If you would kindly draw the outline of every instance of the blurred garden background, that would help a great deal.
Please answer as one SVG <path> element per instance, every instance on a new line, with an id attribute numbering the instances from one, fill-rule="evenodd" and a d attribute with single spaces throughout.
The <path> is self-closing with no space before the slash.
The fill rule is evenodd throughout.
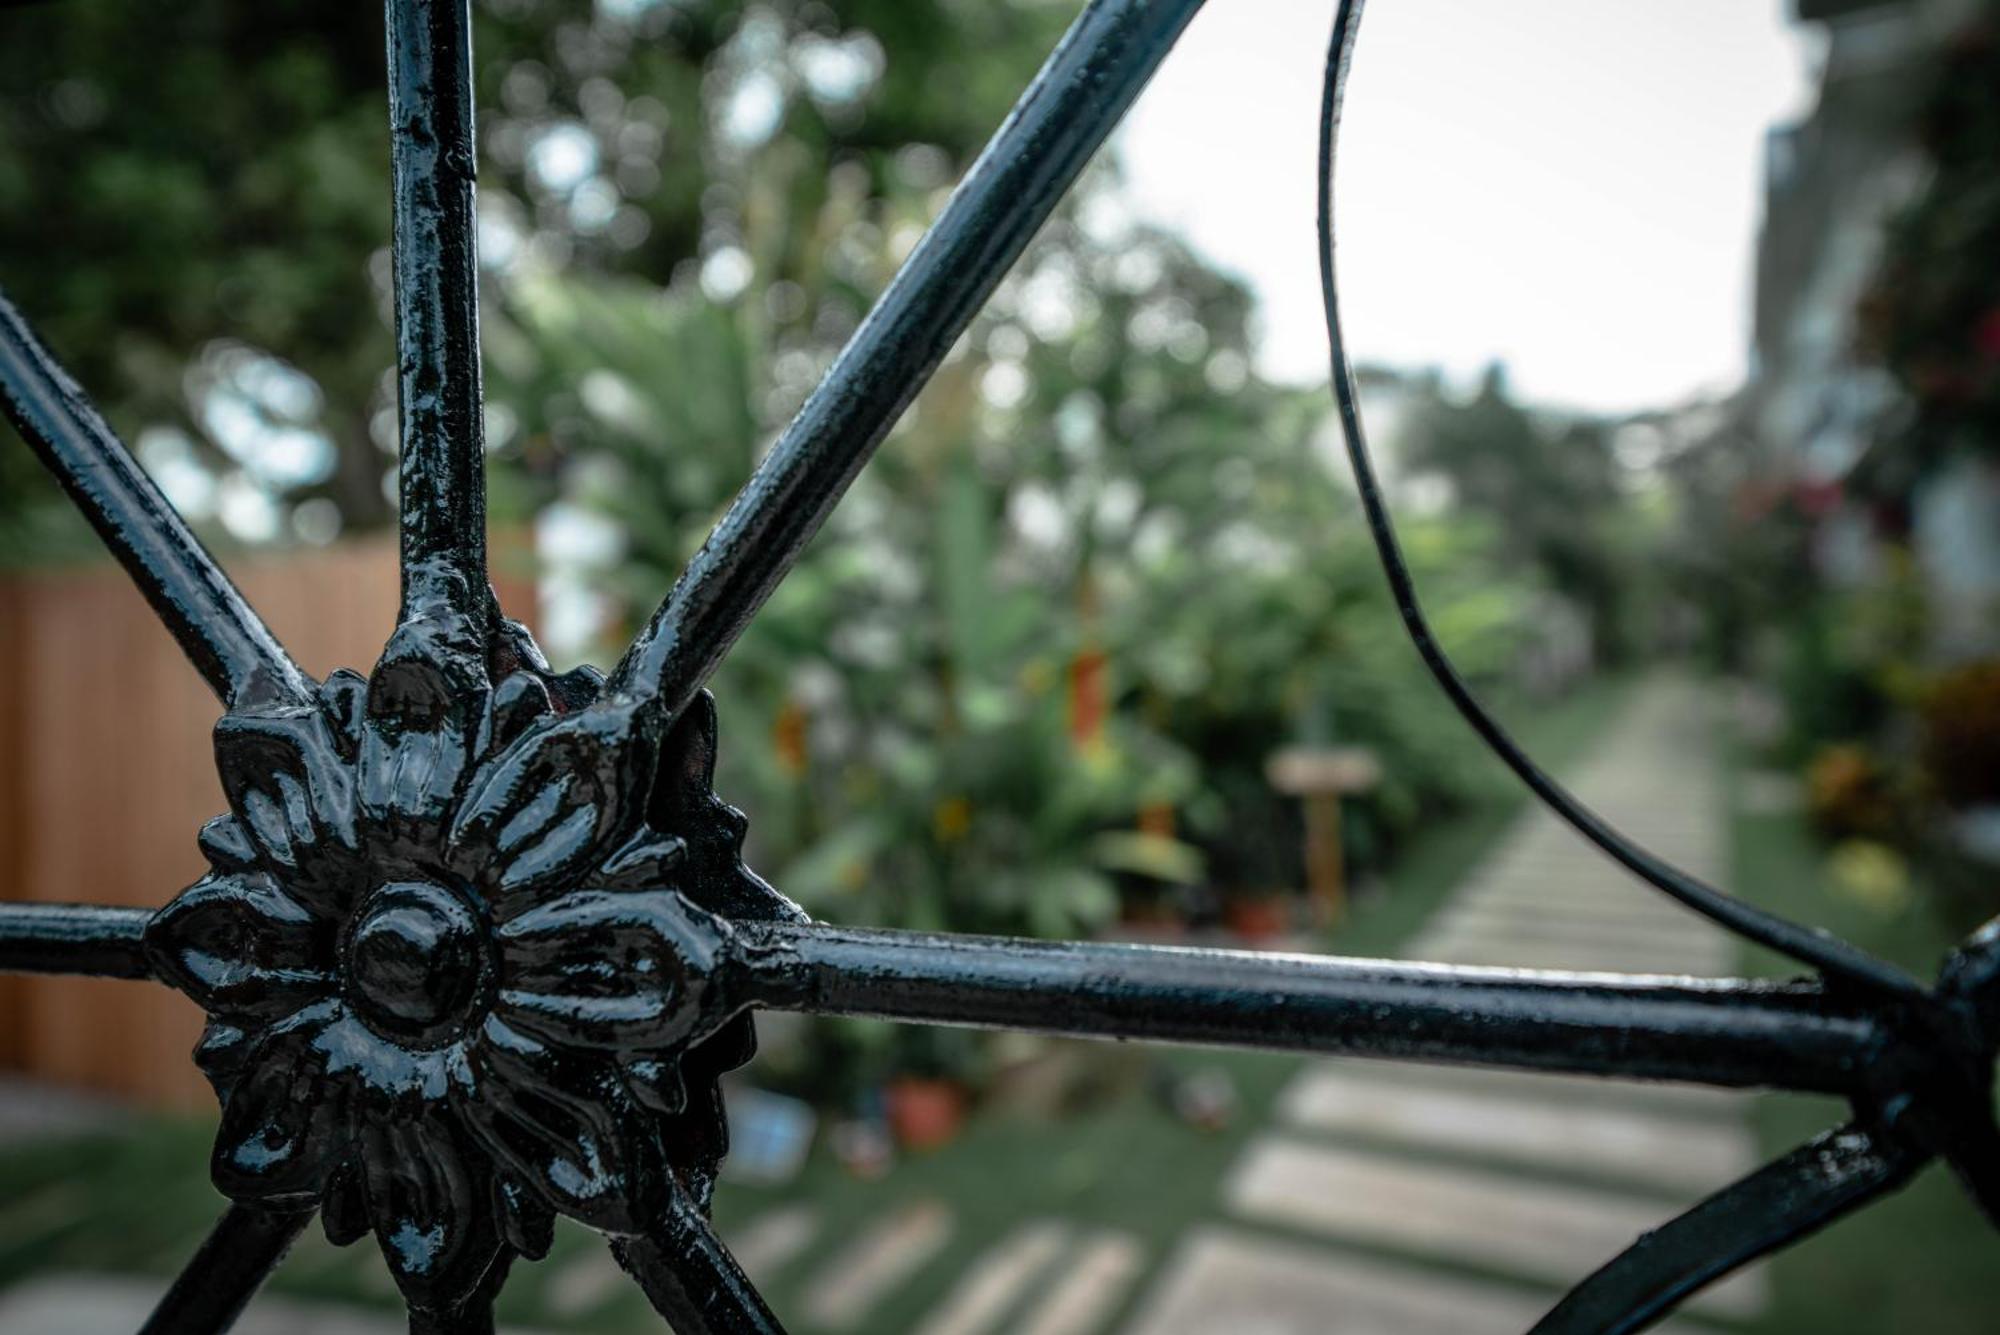
<path id="1" fill-rule="evenodd" d="M 1160 121 L 1104 154 L 964 337 L 719 673 L 720 793 L 750 816 L 749 862 L 820 918 L 913 928 L 1410 954 L 1525 825 L 1523 797 L 1445 705 L 1401 633 L 1342 462 L 1326 381 L 1275 309 L 1296 302 L 1159 210 Z M 1742 127 L 1744 230 L 1712 259 L 1731 317 L 1708 349 L 1729 371 L 1643 396 L 1563 392 L 1544 368 L 1372 344 L 1366 314 L 1349 311 L 1362 399 L 1428 612 L 1459 666 L 1552 769 L 1686 784 L 1633 798 L 1644 815 L 1687 801 L 1722 885 L 1933 974 L 1942 952 L 2000 909 L 2000 10 L 1944 0 L 1798 0 L 1757 19 L 1801 84 L 1788 121 Z M 1054 0 L 476 0 L 488 474 L 505 598 L 563 665 L 615 658 L 853 330 L 1077 10 Z M 350 586 L 391 586 L 396 447 L 381 15 L 366 3 L 70 0 L 0 10 L 0 284 L 90 392 L 160 486 L 284 630 L 355 622 L 314 650 L 365 669 L 394 612 Z M 717 1219 L 800 1330 L 1176 1330 L 1160 1292 L 1307 1064 L 836 1021 L 770 1022 L 731 1109 L 737 1148 Z M 173 733 L 201 772 L 212 711 L 195 684 L 114 700 L 173 650 L 101 564 L 90 535 L 10 432 L 0 453 L 0 896 L 165 901 L 196 827 L 161 823 L 168 853 L 130 851 L 104 888 L 41 883 L 89 838 L 48 813 L 111 793 L 127 760 L 88 715 Z M 126 1027 L 103 984 L 8 988 L 0 1052 L 16 1069 L 0 1120 L 0 1285 L 173 1272 L 213 1217 L 207 1095 L 126 1053 L 95 1067 L 50 1055 Z M 1985 1331 L 1992 1238 L 1940 1173 L 1773 1265 L 1757 1300 L 1702 1319 L 1754 1331 Z M 656 1322 L 580 1231 L 508 1288 L 502 1318 L 540 1329 L 651 1330 Z M 1538 1301 L 1563 1277 L 1345 1224 L 1341 1255 Z M 288 1301 L 393 1308 L 378 1258 L 309 1240 L 272 1286 Z M 1839 1118 L 1838 1109 L 1775 1096 L 1742 1110 L 1743 1131 L 1766 1158 Z M 1098 1259 L 1094 1306 L 1037 1316 L 1032 1289 L 1059 1252 Z M 51 647 L 62 608 L 92 608 L 64 635 L 122 635 L 123 662 L 83 686 Z M 1265 0 L 1316 35 L 1282 56 L 1315 92 L 1330 6 Z M 1522 280 L 1542 320 L 1588 299 L 1589 278 L 1550 270 Z M 1443 257 L 1389 276 L 1446 312 L 1459 294 Z M 1310 153 L 1284 164 L 1295 229 L 1311 265 Z M 1645 360 L 1644 337 L 1583 326 L 1576 344 Z M 1474 199 L 1443 224 L 1479 250 L 1482 207 L 1538 209 Z M 1562 32 L 1563 5 L 1525 4 L 1536 40 Z M 1645 893 L 1579 853 L 1605 898 Z M 1641 31 L 1673 5 L 1602 3 Z M 1296 1217 L 1256 1235 L 1299 1247 L 1317 1226 Z M 1734 948 L 1715 971 L 1787 971 Z M 1647 267 L 1644 233 L 1622 244 L 1615 266 Z M 1406 4 L 1435 37 L 1451 4 Z M 1548 159 L 1563 162 L 1566 121 L 1545 125 Z M 1421 115 L 1421 88 L 1374 114 Z M 179 1012 L 130 1024 L 178 1035 Z"/>

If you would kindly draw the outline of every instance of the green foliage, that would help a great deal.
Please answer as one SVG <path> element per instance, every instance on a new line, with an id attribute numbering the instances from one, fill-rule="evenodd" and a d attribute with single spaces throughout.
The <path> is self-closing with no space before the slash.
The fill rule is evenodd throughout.
<path id="1" fill-rule="evenodd" d="M 368 257 L 387 241 L 387 162 L 382 110 L 383 44 L 378 10 L 336 2 L 247 4 L 194 0 L 166 7 L 88 3 L 7 10 L 0 27 L 0 281 L 128 437 L 150 422 L 194 426 L 182 383 L 190 364 L 208 341 L 228 336 L 302 363 L 329 393 L 328 427 L 363 465 L 347 482 L 353 505 L 373 518 L 383 507 L 366 426 L 378 379 L 392 356 L 368 277 Z M 47 491 L 12 492 L 15 508 L 46 502 Z"/>
<path id="2" fill-rule="evenodd" d="M 1297 815 L 1262 776 L 1270 752 L 1290 742 L 1334 737 L 1378 750 L 1388 778 L 1355 808 L 1353 848 L 1363 865 L 1378 864 L 1421 819 L 1473 796 L 1487 779 L 1456 762 L 1456 725 L 1413 669 L 1353 502 L 1324 450 L 1322 396 L 1266 386 L 1248 372 L 1247 296 L 1168 237 L 1144 229 L 1092 230 L 1089 192 L 1047 232 L 836 513 L 830 529 L 768 604 L 716 679 L 729 732 L 723 784 L 755 812 L 754 853 L 788 891 L 832 916 L 913 926 L 1068 935 L 1097 929 L 1118 911 L 1119 892 L 1177 898 L 1193 885 L 1294 886 L 1299 880 Z M 831 298 L 809 290 L 773 325 L 785 283 L 758 271 L 748 290 L 720 299 L 687 282 L 664 291 L 546 274 L 517 279 L 490 341 L 495 399 L 517 407 L 526 460 L 547 472 L 568 500 L 613 518 L 624 537 L 624 560 L 608 571 L 641 611 L 671 578 L 806 388 L 780 365 L 821 366 L 833 350 L 812 340 L 813 311 Z M 1491 541 L 1477 525 L 1418 526 L 1410 547 L 1444 634 L 1481 678 L 1503 669 L 1520 637 L 1521 586 L 1486 579 Z M 765 234 L 852 228 L 850 204 L 794 198 L 810 219 L 766 212 L 742 241 L 761 254 Z M 936 201 L 891 193 L 883 209 L 918 221 Z"/>
<path id="3" fill-rule="evenodd" d="M 1414 386 L 1414 403 L 1393 443 L 1397 467 L 1404 475 L 1446 480 L 1454 509 L 1493 521 L 1500 556 L 1516 570 L 1533 576 L 1578 606 L 1590 621 L 1596 657 L 1609 665 L 1628 661 L 1639 646 L 1631 612 L 1645 553 L 1612 447 L 1610 425 L 1590 418 L 1540 420 L 1510 396 L 1502 369 L 1490 367 L 1472 397 L 1461 401 L 1445 392 L 1434 378 Z"/>
<path id="4" fill-rule="evenodd" d="M 282 509 L 316 497 L 331 502 L 349 529 L 388 522 L 393 350 L 387 317 L 388 169 L 381 6 L 339 0 L 194 0 L 148 7 L 79 0 L 0 13 L 0 288 L 33 320 L 129 442 L 151 426 L 185 431 L 216 478 L 251 481 Z M 893 226 L 874 203 L 908 177 L 934 189 L 956 177 L 1005 112 L 1068 20 L 1063 8 L 1024 0 L 968 6 L 948 0 L 863 0 L 834 9 L 810 0 L 481 0 L 475 7 L 484 256 L 499 273 L 527 260 L 575 273 L 641 276 L 658 285 L 735 245 L 765 211 L 801 219 L 836 201 L 867 227 Z M 308 483 L 272 488 L 205 419 L 200 356 L 222 340 L 309 374 L 324 400 L 309 426 L 331 442 L 334 467 Z M 810 285 L 827 328 L 853 327 L 887 267 L 849 273 L 829 246 L 834 232 L 762 229 L 755 261 L 767 278 Z M 11 434 L 0 445 L 0 552 L 87 543 Z M 516 444 L 504 422 L 491 441 L 506 458 Z"/>
<path id="5" fill-rule="evenodd" d="M 1484 780 L 1459 762 L 1457 727 L 1416 672 L 1325 434 L 1325 395 L 1265 384 L 1250 370 L 1250 294 L 1171 236 L 1118 220 L 1114 169 L 1103 167 L 1041 235 L 716 677 L 726 733 L 721 789 L 752 811 L 752 858 L 817 913 L 909 927 L 1072 936 L 1102 930 L 1132 898 L 1195 902 L 1208 886 L 1264 889 L 1298 883 L 1298 815 L 1262 772 L 1278 746 L 1335 740 L 1376 750 L 1386 780 L 1353 808 L 1349 847 L 1361 867 L 1380 866 L 1420 822 L 1469 798 Z M 492 509 L 503 523 L 554 513 L 617 614 L 599 629 L 609 649 L 651 608 L 860 320 L 1069 18 L 1068 6 L 923 0 L 620 3 L 480 0 L 477 31 Z M 128 435 L 169 426 L 217 479 L 251 477 L 277 506 L 331 500 L 350 528 L 386 519 L 392 416 L 386 274 L 388 210 L 379 11 L 325 0 L 197 0 L 157 12 L 79 1 L 0 20 L 0 277 Z M 1513 533 L 1460 521 L 1413 527 L 1409 547 L 1438 627 L 1477 678 L 1499 675 L 1514 656 L 1535 571 L 1495 583 L 1484 569 Z M 326 477 L 273 484 L 216 431 L 208 408 L 229 357 L 263 358 L 311 377 L 298 426 L 324 433 L 338 459 Z M 48 540 L 26 458 L 9 448 L 0 529 L 37 548 Z M 833 1025 L 828 1052 L 883 1053 L 875 1029 Z M 935 1067 L 976 1059 L 976 1045 L 924 1051 Z"/>

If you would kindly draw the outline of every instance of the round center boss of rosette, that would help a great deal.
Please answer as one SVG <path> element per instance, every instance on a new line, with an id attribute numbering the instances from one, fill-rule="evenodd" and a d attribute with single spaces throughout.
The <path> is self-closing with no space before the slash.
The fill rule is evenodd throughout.
<path id="1" fill-rule="evenodd" d="M 485 989 L 491 971 L 490 949 L 481 918 L 463 893 L 429 881 L 405 881 L 382 886 L 369 896 L 355 917 L 343 951 L 346 993 L 357 1014 L 372 1028 L 401 1042 L 440 1044 L 462 1030 Z"/>

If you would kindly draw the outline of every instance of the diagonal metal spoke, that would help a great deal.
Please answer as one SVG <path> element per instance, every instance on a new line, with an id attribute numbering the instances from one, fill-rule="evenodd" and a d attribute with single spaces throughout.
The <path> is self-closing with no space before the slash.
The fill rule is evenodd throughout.
<path id="1" fill-rule="evenodd" d="M 631 1274 L 676 1335 L 783 1335 L 783 1327 L 686 1192 L 675 1188 L 671 1208 L 659 1227 L 649 1235 L 614 1239 L 611 1245 L 618 1262 Z"/>
<path id="2" fill-rule="evenodd" d="M 213 1335 L 228 1330 L 311 1218 L 313 1211 L 269 1211 L 234 1202 L 226 1211 L 142 1327 L 140 1335 Z"/>
<path id="3" fill-rule="evenodd" d="M 0 972 L 82 975 L 139 979 L 153 976 L 143 948 L 143 932 L 152 914 L 145 909 L 58 903 L 0 903 Z"/>
<path id="4" fill-rule="evenodd" d="M 1903 1185 L 1929 1157 L 1920 1151 L 1884 1141 L 1852 1125 L 1828 1133 L 1706 1199 L 1642 1238 L 1575 1288 L 1533 1328 L 1529 1335 L 1626 1335 L 1646 1329 L 1699 1290 L 1753 1260 L 1795 1242 Z"/>
<path id="5" fill-rule="evenodd" d="M 75 383 L 48 352 L 13 305 L 0 294 L 0 406 L 129 574 L 210 686 L 227 706 L 307 700 L 313 687 Z"/>
<path id="6" fill-rule="evenodd" d="M 1824 931 L 1798 925 L 1730 896 L 1651 852 L 1618 830 L 1537 765 L 1473 694 L 1435 637 L 1423 610 L 1370 459 L 1339 316 L 1334 267 L 1334 177 L 1341 99 L 1361 18 L 1362 0 L 1341 0 L 1327 58 L 1321 110 L 1318 225 L 1323 301 L 1338 415 L 1364 512 L 1402 620 L 1425 665 L 1474 731 L 1550 809 L 1630 872 L 1696 912 L 1768 948 L 1877 993 L 1914 1001 L 1927 995 L 1922 984 L 1902 970 Z"/>
<path id="7" fill-rule="evenodd" d="M 394 278 L 401 428 L 400 475 L 404 618 L 420 607 L 442 607 L 484 621 L 487 605 L 484 464 L 476 245 L 474 108 L 469 0 L 386 0 L 393 184 Z"/>
<path id="8" fill-rule="evenodd" d="M 726 991 L 732 1002 L 792 1011 L 1051 1033 L 1514 1067 L 1536 1070 L 1840 1093 L 1858 1089 L 1889 1036 L 1880 1020 L 1816 985 L 1554 973 L 1197 948 L 1037 941 L 779 923 L 738 923 Z"/>
<path id="9" fill-rule="evenodd" d="M 1198 8 L 1202 0 L 1092 0 L 1049 58 L 897 276 L 711 534 L 613 674 L 613 689 L 652 696 L 667 718 L 678 716 L 815 533 L 852 480 L 1139 92 Z"/>
<path id="10" fill-rule="evenodd" d="M 495 1322 L 491 1298 L 482 1295 L 452 1313 L 429 1312 L 413 1308 L 409 1312 L 409 1335 L 493 1335 Z"/>
<path id="11" fill-rule="evenodd" d="M 413 1306 L 408 1308 L 408 1324 L 410 1335 L 494 1335 L 495 1327 L 494 1301 L 505 1283 L 514 1258 L 512 1251 L 503 1251 L 475 1291 L 462 1302 L 447 1310 L 426 1309 Z"/>

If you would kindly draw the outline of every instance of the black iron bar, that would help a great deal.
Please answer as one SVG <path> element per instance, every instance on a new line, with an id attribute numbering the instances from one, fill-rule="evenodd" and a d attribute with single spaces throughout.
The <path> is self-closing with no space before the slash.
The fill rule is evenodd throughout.
<path id="1" fill-rule="evenodd" d="M 143 948 L 143 931 L 152 914 L 144 909 L 76 904 L 72 903 L 0 903 L 0 971 L 12 972 L 100 976 L 139 979 L 153 976 Z"/>
<path id="2" fill-rule="evenodd" d="M 415 1308 L 409 1310 L 409 1335 L 494 1335 L 495 1321 L 491 1298 L 482 1294 L 461 1307 L 448 1313 L 433 1312 Z"/>
<path id="3" fill-rule="evenodd" d="M 313 1211 L 272 1211 L 233 1202 L 143 1325 L 140 1335 L 214 1335 L 227 1331 L 312 1217 Z"/>
<path id="4" fill-rule="evenodd" d="M 484 467 L 476 243 L 474 110 L 469 0 L 386 0 L 393 187 L 394 275 L 401 431 L 400 479 L 404 617 L 423 606 L 442 606 L 483 620 L 487 605 Z"/>
<path id="5" fill-rule="evenodd" d="M 1889 1038 L 1879 1019 L 1836 1000 L 1818 985 L 1538 972 L 1228 950 L 991 938 L 815 925 L 740 923 L 731 999 L 775 1009 L 1083 1036 L 1219 1045 L 1837 1093 L 1857 1090 Z"/>
<path id="6" fill-rule="evenodd" d="M 614 1238 L 611 1243 L 616 1259 L 636 1280 L 652 1304 L 677 1335 L 783 1335 L 783 1326 L 686 1193 L 675 1191 L 673 1204 L 657 1228 L 645 1236 Z"/>
<path id="7" fill-rule="evenodd" d="M 613 674 L 612 689 L 651 695 L 666 718 L 678 716 L 818 529 L 852 480 L 1139 92 L 1198 8 L 1202 0 L 1092 0 L 1064 37 L 871 312 L 705 542 Z"/>
<path id="8" fill-rule="evenodd" d="M 13 305 L 0 294 L 0 407 L 129 574 L 213 691 L 229 707 L 308 700 L 313 687 L 70 376 L 58 364 Z"/>
<path id="9" fill-rule="evenodd" d="M 1548 807 L 1619 864 L 1684 905 L 1739 934 L 1825 973 L 1894 997 L 1917 1000 L 1926 994 L 1922 984 L 1904 971 L 1824 931 L 1797 925 L 1718 890 L 1649 851 L 1610 824 L 1535 763 L 1470 690 L 1437 640 L 1424 613 L 1372 465 L 1342 333 L 1335 282 L 1333 186 L 1341 100 L 1361 17 L 1362 0 L 1341 0 L 1328 53 L 1321 110 L 1318 221 L 1323 302 L 1338 415 L 1364 513 L 1404 625 L 1419 654 L 1447 697 L 1479 736 Z"/>
<path id="10" fill-rule="evenodd" d="M 1568 1293 L 1533 1329 L 1529 1335 L 1633 1335 L 1658 1321 L 1695 1292 L 1755 1259 L 1793 1243 L 1905 1184 L 1928 1157 L 1920 1151 L 1884 1141 L 1850 1126 L 1826 1134 L 1695 1205 L 1660 1228 L 1651 1231 Z"/>

